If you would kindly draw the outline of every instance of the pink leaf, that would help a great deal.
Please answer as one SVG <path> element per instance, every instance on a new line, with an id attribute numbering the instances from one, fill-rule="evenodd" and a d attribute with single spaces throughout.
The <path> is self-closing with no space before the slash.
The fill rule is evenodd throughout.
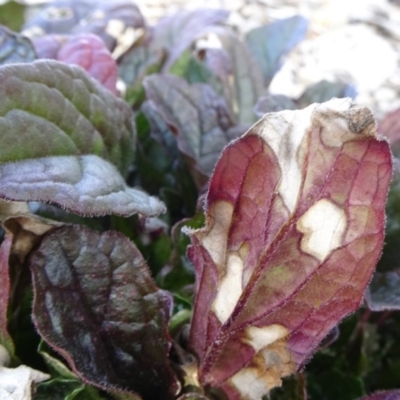
<path id="1" fill-rule="evenodd" d="M 57 55 L 57 60 L 70 64 L 75 64 L 80 66 L 88 72 L 93 77 L 103 84 L 108 89 L 115 94 L 117 93 L 116 89 L 117 75 L 117 66 L 110 53 L 103 42 L 98 36 L 91 34 L 78 34 L 70 37 L 61 48 Z"/>
<path id="2" fill-rule="evenodd" d="M 199 358 L 199 384 L 223 388 L 230 399 L 259 399 L 272 388 L 281 384 L 281 377 L 292 374 L 305 364 L 324 337 L 348 314 L 358 308 L 381 252 L 384 235 L 385 206 L 392 165 L 388 143 L 376 137 L 375 123 L 369 109 L 355 107 L 349 99 L 334 99 L 327 103 L 313 105 L 303 110 L 267 114 L 244 135 L 224 150 L 211 178 L 206 207 L 206 227 L 190 232 L 192 244 L 188 254 L 195 267 L 197 278 L 197 294 L 189 342 Z"/>

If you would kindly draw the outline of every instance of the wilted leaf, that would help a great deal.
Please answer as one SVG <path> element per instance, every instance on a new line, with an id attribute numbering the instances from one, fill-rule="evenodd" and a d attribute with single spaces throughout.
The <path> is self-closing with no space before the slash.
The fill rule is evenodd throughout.
<path id="1" fill-rule="evenodd" d="M 132 45 L 143 28 L 145 24 L 143 17 L 138 8 L 133 2 L 124 0 L 115 0 L 111 2 L 104 0 L 54 0 L 43 7 L 42 11 L 34 15 L 33 18 L 25 23 L 23 33 L 32 37 L 48 34 L 92 33 L 100 37 L 104 42 L 110 51 L 112 51 L 116 58 L 128 49 Z"/>
<path id="2" fill-rule="evenodd" d="M 366 291 L 366 297 L 365 297 L 368 307 L 373 311 L 396 310 L 400 310 L 400 270 L 393 270 L 393 271 L 381 273 L 377 272 L 374 276 Z"/>
<path id="3" fill-rule="evenodd" d="M 170 345 L 167 330 L 172 304 L 171 296 L 157 288 L 151 278 L 144 260 L 134 245 L 126 238 L 115 232 L 98 233 L 78 226 L 73 226 L 60 229 L 46 236 L 32 258 L 31 268 L 33 276 L 34 290 L 33 318 L 38 331 L 46 341 L 66 358 L 74 372 L 80 376 L 84 381 L 105 389 L 121 389 L 138 393 L 145 399 L 166 399 L 177 393 L 177 382 L 169 366 L 168 355 Z"/>
<path id="4" fill-rule="evenodd" d="M 282 58 L 304 38 L 307 32 L 308 26 L 308 22 L 304 17 L 298 16 L 294 16 L 287 19 L 279 20 L 253 30 L 246 35 L 246 42 L 251 52 L 259 64 L 262 70 L 265 84 L 269 85 L 273 77 L 280 68 L 282 62 Z"/>
<path id="5" fill-rule="evenodd" d="M 180 151 L 191 158 L 195 163 L 196 168 L 205 176 L 209 176 L 222 150 L 228 142 L 243 133 L 235 129 L 233 119 L 228 110 L 225 101 L 214 92 L 208 85 L 202 84 L 189 85 L 183 79 L 170 75 L 160 75 L 154 74 L 145 79 L 144 84 L 147 96 L 152 106 L 162 114 L 166 123 L 174 134 Z M 171 137 L 164 136 L 165 140 L 171 141 Z M 150 120 L 153 114 L 147 113 Z"/>
<path id="6" fill-rule="evenodd" d="M 7 315 L 10 292 L 9 262 L 9 256 L 11 248 L 12 241 L 12 237 L 8 236 L 2 241 L 0 248 L 0 275 L 1 279 L 0 292 L 0 345 L 4 346 L 8 353 L 13 354 L 14 348 L 12 340 L 8 332 L 7 327 Z"/>
<path id="7" fill-rule="evenodd" d="M 113 165 L 97 156 L 91 155 L 84 156 L 64 156 L 39 158 L 11 163 L 0 164 L 0 197 L 20 201 L 38 201 L 56 204 L 74 213 L 82 215 L 98 216 L 113 214 L 127 216 L 138 213 L 148 216 L 155 216 L 165 211 L 163 203 L 142 191 L 128 187 Z"/>
<path id="8" fill-rule="evenodd" d="M 284 95 L 270 95 L 262 97 L 258 100 L 254 108 L 254 112 L 260 119 L 265 113 L 282 111 L 285 110 L 294 110 L 298 108 L 297 104 L 290 98 Z"/>
<path id="9" fill-rule="evenodd" d="M 199 8 L 194 10 L 182 10 L 173 15 L 163 18 L 154 28 L 152 41 L 150 44 L 151 51 L 163 50 L 168 52 L 168 57 L 164 67 L 164 72 L 167 72 L 184 51 L 188 49 L 193 43 L 197 39 L 204 35 L 215 27 L 220 26 L 226 22 L 229 14 L 228 10 L 209 8 Z"/>
<path id="10" fill-rule="evenodd" d="M 331 82 L 323 80 L 307 88 L 297 101 L 299 108 L 303 108 L 313 103 L 321 103 L 329 100 L 333 98 L 343 98 L 347 97 L 354 98 L 356 97 L 357 93 L 354 87 L 348 84 L 341 82 Z"/>
<path id="11" fill-rule="evenodd" d="M 127 104 L 114 96 L 95 81 L 79 67 L 50 60 L 40 60 L 29 64 L 4 65 L 0 69 L 0 162 L 17 161 L 32 158 L 61 155 L 95 154 L 112 162 L 125 174 L 132 161 L 134 148 L 135 129 L 132 112 Z"/>
<path id="12" fill-rule="evenodd" d="M 13 63 L 22 63 L 31 62 L 36 59 L 36 54 L 33 46 L 29 39 L 17 33 L 11 31 L 5 27 L 0 25 L 0 63 L 1 65 Z"/>
<path id="13" fill-rule="evenodd" d="M 222 154 L 212 176 L 207 197 L 206 228 L 190 232 L 193 242 L 188 254 L 196 269 L 197 291 L 190 341 L 199 358 L 199 379 L 201 384 L 222 387 L 230 398 L 257 399 L 281 382 L 281 377 L 292 374 L 305 364 L 322 339 L 344 316 L 358 308 L 382 248 L 384 233 L 384 216 L 387 191 L 391 175 L 391 157 L 388 144 L 377 139 L 372 115 L 367 109 L 354 107 L 349 99 L 336 99 L 320 105 L 315 104 L 301 111 L 287 111 L 275 114 L 268 114 L 241 138 L 227 147 Z"/>
<path id="14" fill-rule="evenodd" d="M 374 393 L 371 395 L 360 398 L 359 400 L 398 400 L 400 397 L 400 390 L 391 390 L 389 391 L 378 391 Z"/>

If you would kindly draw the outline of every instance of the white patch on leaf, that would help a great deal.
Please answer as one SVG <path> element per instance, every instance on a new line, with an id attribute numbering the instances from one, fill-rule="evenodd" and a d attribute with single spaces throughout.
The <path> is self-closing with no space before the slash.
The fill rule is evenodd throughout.
<path id="1" fill-rule="evenodd" d="M 227 258 L 227 264 L 226 275 L 221 280 L 218 292 L 213 304 L 212 308 L 221 324 L 225 323 L 234 309 L 242 293 L 243 289 L 242 282 L 244 265 L 242 259 L 236 254 L 229 254 Z"/>
<path id="2" fill-rule="evenodd" d="M 252 346 L 256 352 L 257 352 L 278 340 L 282 339 L 289 335 L 288 329 L 281 325 L 275 324 L 268 326 L 259 328 L 254 326 L 248 327 L 245 331 L 247 338 L 245 342 Z"/>
<path id="3" fill-rule="evenodd" d="M 0 399 L 8 400 L 31 400 L 32 396 L 32 385 L 46 380 L 50 378 L 50 375 L 41 372 L 24 365 L 21 365 L 16 368 L 7 368 L 1 365 L 0 366 Z M 5 351 L 4 347 L 0 345 L 0 350 Z"/>
<path id="4" fill-rule="evenodd" d="M 271 389 L 264 378 L 258 374 L 257 369 L 253 368 L 244 368 L 234 375 L 231 379 L 232 384 L 234 385 L 240 394 L 242 399 L 251 400 L 259 400 Z"/>
<path id="5" fill-rule="evenodd" d="M 213 216 L 213 220 L 210 221 L 211 227 L 209 231 L 199 230 L 194 233 L 198 232 L 202 244 L 209 254 L 215 264 L 220 267 L 224 263 L 225 259 L 227 240 L 229 229 L 232 219 L 233 209 L 233 205 L 228 202 L 220 201 L 213 206 L 213 210 L 208 212 Z"/>
<path id="6" fill-rule="evenodd" d="M 347 219 L 344 210 L 340 208 L 328 199 L 322 199 L 309 208 L 299 219 L 296 226 L 299 231 L 304 234 L 301 243 L 301 250 L 315 257 L 321 262 L 334 250 L 341 246 L 343 235 L 345 231 L 347 223 Z"/>

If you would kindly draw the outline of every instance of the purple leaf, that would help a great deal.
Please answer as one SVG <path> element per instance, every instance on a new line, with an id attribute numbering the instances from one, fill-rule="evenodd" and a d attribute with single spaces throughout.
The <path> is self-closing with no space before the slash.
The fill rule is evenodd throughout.
<path id="1" fill-rule="evenodd" d="M 144 259 L 132 242 L 116 232 L 99 233 L 79 226 L 69 226 L 55 231 L 45 236 L 39 248 L 32 256 L 31 267 L 34 289 L 33 320 L 41 336 L 67 360 L 74 373 L 86 382 L 104 389 L 119 389 L 123 391 L 137 393 L 145 399 L 169 399 L 178 393 L 178 383 L 169 365 L 168 356 L 170 345 L 168 323 L 172 308 L 172 299 L 169 294 L 157 288 L 152 280 Z"/>
<path id="2" fill-rule="evenodd" d="M 235 111 L 239 123 L 248 126 L 252 124 L 257 120 L 254 111 L 254 106 L 259 98 L 264 94 L 264 89 L 262 73 L 260 67 L 247 47 L 237 36 L 227 29 L 218 27 L 213 29 L 203 40 L 202 49 L 206 52 L 206 66 L 221 80 L 224 90 L 224 94 L 229 104 L 231 111 Z M 210 56 L 207 55 L 211 51 Z"/>
<path id="3" fill-rule="evenodd" d="M 378 391 L 374 393 L 371 395 L 360 398 L 359 400 L 399 400 L 400 398 L 400 390 L 391 390 L 389 391 Z"/>
<path id="4" fill-rule="evenodd" d="M 261 67 L 263 73 L 265 85 L 269 85 L 273 77 L 280 68 L 283 56 L 292 50 L 306 35 L 308 27 L 308 21 L 304 18 L 300 16 L 294 16 L 289 18 L 273 22 L 268 25 L 257 28 L 253 30 L 246 35 L 246 41 L 251 52 Z"/>
<path id="5" fill-rule="evenodd" d="M 117 78 L 117 66 L 109 51 L 105 46 L 103 41 L 99 37 L 92 34 L 58 35 L 50 34 L 33 39 L 34 44 L 39 58 L 54 59 L 69 64 L 79 65 L 104 86 L 114 94 L 117 94 L 116 86 Z"/>
<path id="6" fill-rule="evenodd" d="M 160 50 L 164 50 L 168 52 L 168 57 L 164 67 L 164 72 L 168 71 L 181 54 L 192 45 L 194 41 L 213 29 L 214 27 L 223 25 L 227 20 L 229 13 L 227 10 L 207 8 L 202 8 L 193 10 L 183 10 L 171 16 L 166 17 L 159 22 L 154 28 L 153 37 L 150 46 L 153 51 Z"/>
<path id="7" fill-rule="evenodd" d="M 15 63 L 25 63 L 34 61 L 36 59 L 36 55 L 35 50 L 30 40 L 23 36 L 10 30 L 3 26 L 0 26 L 0 65 Z"/>
<path id="8" fill-rule="evenodd" d="M 182 79 L 171 75 L 162 75 L 154 74 L 144 79 L 144 85 L 151 107 L 163 115 L 164 119 L 176 137 L 177 143 L 181 152 L 193 159 L 199 172 L 206 176 L 210 175 L 222 150 L 229 142 L 243 132 L 234 128 L 233 116 L 229 113 L 225 101 L 214 92 L 210 86 L 198 83 L 190 85 Z M 155 113 L 146 114 L 151 118 Z"/>
<path id="9" fill-rule="evenodd" d="M 281 384 L 281 378 L 292 374 L 305 364 L 324 337 L 348 314 L 358 308 L 381 252 L 384 236 L 385 206 L 392 165 L 388 143 L 377 138 L 374 120 L 368 109 L 355 107 L 349 99 L 336 99 L 324 104 L 315 104 L 303 110 L 267 114 L 242 137 L 224 149 L 211 178 L 206 206 L 206 227 L 190 232 L 192 243 L 189 256 L 196 269 L 197 292 L 189 342 L 199 358 L 199 384 L 223 388 L 230 399 L 258 399 L 272 388 Z"/>
<path id="10" fill-rule="evenodd" d="M 31 19 L 27 21 L 24 27 L 23 33 L 32 37 L 39 36 L 46 34 L 69 34 L 73 33 L 78 34 L 87 34 L 91 33 L 100 37 L 111 52 L 121 54 L 131 46 L 136 39 L 137 35 L 135 29 L 141 31 L 145 24 L 143 17 L 136 5 L 130 1 L 124 0 L 115 0 L 111 2 L 104 0 L 55 0 L 45 5 L 42 10 Z"/>
<path id="11" fill-rule="evenodd" d="M 400 310 L 400 270 L 395 270 L 393 271 L 381 273 L 377 272 L 373 278 L 365 293 L 365 299 L 370 310 L 375 311 L 396 310 Z"/>
<path id="12" fill-rule="evenodd" d="M 155 216 L 165 211 L 165 206 L 157 199 L 148 195 L 144 192 L 127 186 L 121 176 L 112 164 L 94 155 L 87 155 L 83 156 L 62 156 L 31 159 L 12 163 L 0 164 L 0 197 L 18 201 L 37 201 L 56 204 L 70 211 L 80 215 L 97 216 L 112 214 L 127 216 L 138 213 L 148 216 Z"/>

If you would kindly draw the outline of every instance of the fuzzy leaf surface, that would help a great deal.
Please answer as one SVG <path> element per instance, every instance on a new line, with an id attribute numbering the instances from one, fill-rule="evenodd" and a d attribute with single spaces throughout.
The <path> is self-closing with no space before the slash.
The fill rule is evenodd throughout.
<path id="1" fill-rule="evenodd" d="M 144 82 L 145 89 L 152 106 L 161 113 L 174 134 L 180 151 L 194 160 L 197 168 L 204 176 L 209 176 L 222 150 L 230 141 L 240 135 L 234 127 L 233 117 L 229 112 L 225 101 L 212 90 L 208 85 L 199 83 L 190 85 L 181 78 L 170 75 L 163 75 L 155 74 L 146 78 Z M 146 113 L 150 118 L 155 114 Z"/>
<path id="2" fill-rule="evenodd" d="M 258 399 L 272 388 L 281 384 L 281 378 L 295 372 L 305 364 L 325 336 L 348 314 L 358 308 L 381 252 L 384 235 L 385 206 L 392 165 L 388 142 L 377 139 L 374 119 L 368 109 L 355 107 L 349 99 L 336 99 L 326 103 L 313 105 L 301 111 L 287 111 L 266 115 L 243 136 L 224 150 L 211 178 L 206 205 L 206 226 L 200 230 L 191 231 L 192 245 L 189 250 L 189 256 L 196 269 L 197 294 L 189 342 L 199 357 L 199 379 L 202 384 L 223 388 L 230 399 Z"/>
<path id="3" fill-rule="evenodd" d="M 98 233 L 79 226 L 69 226 L 46 236 L 32 258 L 31 267 L 34 289 L 33 317 L 35 325 L 44 340 L 65 357 L 74 372 L 87 383 L 106 389 L 120 389 L 124 391 L 137 393 L 145 399 L 168 399 L 177 393 L 177 382 L 168 362 L 170 343 L 167 328 L 172 306 L 172 297 L 155 286 L 145 262 L 137 248 L 125 237 L 115 232 Z"/>
<path id="4" fill-rule="evenodd" d="M 358 400 L 398 400 L 400 397 L 400 390 L 390 390 L 388 391 L 378 391 L 374 393 L 371 395 L 363 397 Z"/>
<path id="5" fill-rule="evenodd" d="M 31 42 L 25 37 L 21 35 L 11 31 L 4 26 L 0 26 L 0 63 L 1 65 L 13 63 L 20 63 L 31 62 L 36 59 L 36 55 L 35 50 Z"/>
<path id="6" fill-rule="evenodd" d="M 276 73 L 280 69 L 283 56 L 291 50 L 305 37 L 308 27 L 308 22 L 304 17 L 298 16 L 294 16 L 286 19 L 279 20 L 253 30 L 246 35 L 246 42 L 251 52 L 259 64 L 262 70 L 265 84 L 268 85 Z"/>
<path id="7" fill-rule="evenodd" d="M 132 113 L 128 105 L 105 89 L 79 67 L 50 60 L 40 60 L 30 64 L 14 64 L 0 67 L 0 162 L 16 161 L 32 158 L 63 155 L 95 154 L 115 164 L 124 175 L 132 161 L 134 148 L 135 128 Z"/>
<path id="8" fill-rule="evenodd" d="M 100 216 L 112 214 L 127 216 L 138 213 L 148 216 L 155 216 L 165 211 L 165 207 L 162 202 L 140 190 L 128 187 L 121 176 L 112 164 L 95 155 L 86 155 L 82 156 L 70 156 L 48 157 L 27 160 L 11 163 L 0 164 L 0 197 L 20 201 L 35 201 L 56 204 L 70 211 L 80 215 Z"/>

